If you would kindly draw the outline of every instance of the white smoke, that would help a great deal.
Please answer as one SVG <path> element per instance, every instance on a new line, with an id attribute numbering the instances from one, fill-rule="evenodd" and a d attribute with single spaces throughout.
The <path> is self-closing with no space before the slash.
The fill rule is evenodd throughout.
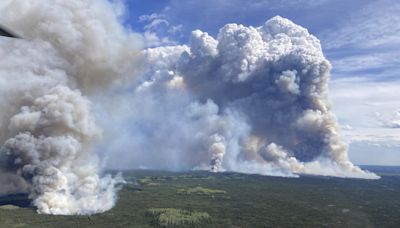
<path id="1" fill-rule="evenodd" d="M 340 138 L 339 129 L 328 102 L 328 83 L 331 66 L 322 53 L 320 42 L 305 29 L 278 15 L 257 28 L 234 24 L 228 24 L 221 29 L 216 40 L 205 32 L 197 30 L 192 33 L 190 46 L 175 46 L 154 48 L 142 51 L 138 59 L 141 66 L 137 69 L 138 79 L 108 108 L 124 114 L 124 118 L 119 120 L 119 126 L 130 125 L 122 137 L 112 140 L 111 144 L 104 145 L 106 151 L 115 157 L 126 156 L 126 164 L 117 163 L 126 167 L 139 167 L 180 170 L 191 169 L 207 169 L 211 171 L 233 171 L 285 176 L 295 176 L 302 173 L 345 177 L 378 178 L 375 174 L 364 171 L 350 162 L 347 155 L 347 146 Z M 122 107 L 128 107 L 134 107 L 130 111 Z M 111 157 L 109 163 L 114 164 Z"/>
<path id="2" fill-rule="evenodd" d="M 20 192 L 27 192 L 38 212 L 49 214 L 89 214 L 102 212 L 112 208 L 116 200 L 116 184 L 121 183 L 123 178 L 101 175 L 100 161 L 93 149 L 93 143 L 101 137 L 101 131 L 96 124 L 88 96 L 102 92 L 111 85 L 123 81 L 132 64 L 138 42 L 134 35 L 127 34 L 118 20 L 119 8 L 107 1 L 76 0 L 72 1 L 52 0 L 39 1 L 29 0 L 7 0 L 0 3 L 0 21 L 20 34 L 25 40 L 0 38 L 0 108 L 2 112 L 0 119 L 0 140 L 3 145 L 0 150 L 1 170 L 1 193 L 6 194 Z"/>
<path id="3" fill-rule="evenodd" d="M 199 30 L 193 31 L 190 45 L 153 48 L 137 52 L 139 40 L 135 34 L 126 32 L 118 20 L 122 9 L 106 0 L 39 1 L 29 0 L 5 0 L 0 3 L 0 21 L 22 36 L 26 40 L 0 39 L 0 107 L 2 111 L 0 122 L 1 193 L 28 192 L 39 213 L 62 214 L 87 214 L 103 212 L 114 206 L 116 195 L 116 184 L 124 180 L 102 175 L 101 162 L 96 152 L 108 159 L 109 168 L 136 168 L 141 167 L 176 170 L 205 169 L 216 172 L 225 170 L 269 175 L 294 176 L 304 173 L 346 177 L 377 178 L 375 174 L 365 172 L 351 163 L 347 156 L 347 148 L 340 138 L 338 127 L 327 100 L 330 65 L 323 55 L 319 41 L 305 29 L 281 17 L 276 17 L 257 28 L 234 24 L 224 25 L 216 39 Z"/>

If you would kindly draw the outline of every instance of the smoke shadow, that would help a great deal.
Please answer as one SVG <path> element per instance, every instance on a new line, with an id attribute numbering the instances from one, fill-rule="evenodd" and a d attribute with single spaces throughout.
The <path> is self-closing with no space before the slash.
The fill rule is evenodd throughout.
<path id="1" fill-rule="evenodd" d="M 21 193 L 19 194 L 12 194 L 0 196 L 0 206 L 9 205 L 11 205 L 23 208 L 32 208 L 31 199 L 29 199 L 28 194 Z"/>

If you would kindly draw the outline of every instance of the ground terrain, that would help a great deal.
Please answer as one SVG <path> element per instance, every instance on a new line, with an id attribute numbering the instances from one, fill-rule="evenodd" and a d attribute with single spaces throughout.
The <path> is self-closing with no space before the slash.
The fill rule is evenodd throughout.
<path id="1" fill-rule="evenodd" d="M 111 210 L 105 213 L 91 216 L 54 216 L 37 214 L 24 195 L 17 195 L 0 197 L 0 227 L 111 227 L 295 227 L 400 227 L 400 168 L 392 167 L 364 167 L 376 172 L 383 177 L 379 180 L 346 179 L 326 177 L 304 176 L 297 178 L 286 178 L 230 173 L 212 173 L 199 171 L 187 172 L 174 172 L 139 170 L 126 171 L 122 174 L 129 183 L 125 185 L 119 193 L 119 199 L 116 206 Z"/>

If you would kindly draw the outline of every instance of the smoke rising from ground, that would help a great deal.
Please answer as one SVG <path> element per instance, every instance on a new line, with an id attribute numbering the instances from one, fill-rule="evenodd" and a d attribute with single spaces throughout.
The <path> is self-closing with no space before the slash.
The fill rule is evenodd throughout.
<path id="1" fill-rule="evenodd" d="M 1 194 L 28 192 L 39 213 L 54 214 L 88 214 L 102 212 L 111 208 L 116 201 L 116 184 L 123 182 L 122 178 L 101 175 L 100 161 L 93 149 L 93 145 L 101 136 L 101 130 L 96 124 L 88 96 L 100 93 L 127 73 L 136 50 L 137 40 L 134 36 L 127 35 L 118 21 L 117 7 L 106 1 L 38 1 L 14 0 L 0 2 L 1 15 L 0 21 L 18 32 L 25 40 L 1 38 L 0 43 L 0 107 L 2 111 L 0 122 L 0 140 L 3 145 L 0 150 L 1 172 Z"/>
<path id="2" fill-rule="evenodd" d="M 274 17 L 258 28 L 229 24 L 223 27 L 216 39 L 199 30 L 193 31 L 189 45 L 154 48 L 136 52 L 139 42 L 136 35 L 127 33 L 118 21 L 122 9 L 107 1 L 94 1 L 86 0 L 60 1 L 7 0 L 0 3 L 0 20 L 27 40 L 0 39 L 0 107 L 2 111 L 0 118 L 1 194 L 28 192 L 39 213 L 60 214 L 89 214 L 102 212 L 114 206 L 116 195 L 116 186 L 123 179 L 102 175 L 103 162 L 109 168 L 148 168 L 177 170 L 206 169 L 214 172 L 231 171 L 283 176 L 296 176 L 301 173 L 347 177 L 378 178 L 374 174 L 363 171 L 348 160 L 346 146 L 341 140 L 335 118 L 332 114 L 327 100 L 330 65 L 323 55 L 319 41 L 305 29 L 282 17 Z"/>
<path id="3" fill-rule="evenodd" d="M 336 120 L 330 110 L 328 99 L 328 83 L 331 66 L 323 55 L 319 40 L 303 28 L 282 17 L 277 16 L 269 20 L 262 26 L 257 28 L 234 24 L 228 24 L 221 29 L 216 39 L 199 30 L 192 32 L 189 46 L 173 46 L 143 50 L 138 58 L 140 63 L 136 70 L 138 76 L 131 87 L 114 99 L 109 108 L 123 114 L 116 125 L 130 127 L 121 132 L 117 126 L 112 134 L 121 133 L 119 138 L 111 139 L 109 144 L 104 145 L 109 154 L 128 157 L 125 162 L 118 160 L 118 166 L 180 170 L 185 169 L 206 169 L 212 171 L 233 171 L 285 176 L 295 176 L 301 173 L 347 177 L 377 178 L 376 175 L 363 171 L 348 160 L 347 147 L 340 137 Z M 114 164 L 111 157 L 109 163 Z"/>

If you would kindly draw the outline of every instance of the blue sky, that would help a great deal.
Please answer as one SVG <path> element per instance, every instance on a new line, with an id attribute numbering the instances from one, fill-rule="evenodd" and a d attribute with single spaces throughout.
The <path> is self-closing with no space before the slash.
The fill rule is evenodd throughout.
<path id="1" fill-rule="evenodd" d="M 352 143 L 350 147 L 350 157 L 355 163 L 366 164 L 373 164 L 400 165 L 400 100 L 397 95 L 400 88 L 400 1 L 392 0 L 242 0 L 153 0 L 146 1 L 134 0 L 125 0 L 126 12 L 123 20 L 125 25 L 135 31 L 143 34 L 149 47 L 182 44 L 187 44 L 190 32 L 198 28 L 216 36 L 220 27 L 228 23 L 237 23 L 255 26 L 260 26 L 267 20 L 276 15 L 283 16 L 304 27 L 320 39 L 325 55 L 331 62 L 333 66 L 330 88 L 330 95 L 334 111 L 337 115 L 345 138 Z"/>
<path id="2" fill-rule="evenodd" d="M 397 15 L 400 10 L 400 3 L 395 0 L 312 0 L 227 0 L 153 0 L 149 1 L 129 0 L 125 1 L 127 12 L 125 22 L 127 26 L 138 32 L 153 32 L 161 38 L 166 38 L 177 43 L 187 43 L 190 32 L 196 29 L 202 30 L 216 36 L 220 27 L 228 23 L 237 23 L 255 26 L 261 25 L 268 19 L 276 15 L 285 17 L 306 28 L 320 39 L 326 55 L 336 66 L 333 71 L 335 76 L 345 76 L 349 73 L 360 76 L 372 74 L 380 74 L 375 80 L 382 80 L 387 77 L 397 77 L 399 61 L 393 60 L 381 63 L 382 58 L 393 57 L 399 57 L 400 42 L 397 38 L 400 33 L 400 16 Z M 163 21 L 155 26 L 149 26 L 153 20 Z M 344 67 L 343 58 L 352 63 Z M 144 15 L 153 15 L 153 18 L 144 19 Z M 179 28 L 172 32 L 172 27 Z"/>

